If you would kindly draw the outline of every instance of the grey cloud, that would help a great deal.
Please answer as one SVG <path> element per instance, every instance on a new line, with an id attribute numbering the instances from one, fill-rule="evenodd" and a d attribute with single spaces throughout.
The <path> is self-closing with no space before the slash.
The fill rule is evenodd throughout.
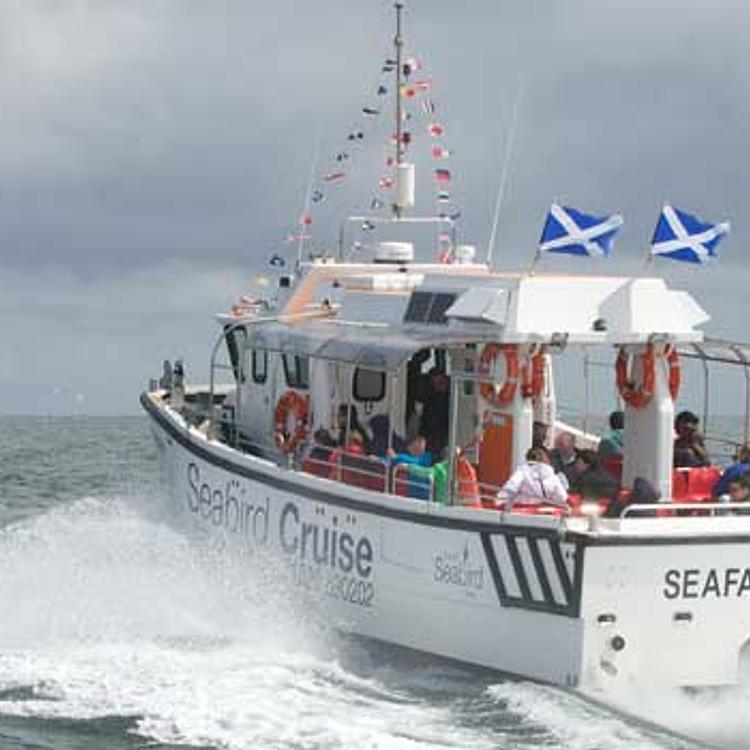
<path id="1" fill-rule="evenodd" d="M 207 355 L 211 310 L 226 306 L 254 269 L 261 267 L 296 221 L 317 134 L 323 158 L 337 151 L 370 89 L 392 34 L 391 2 L 280 0 L 274 3 L 188 0 L 74 1 L 0 3 L 0 302 L 10 353 L 1 369 L 5 383 L 26 381 L 30 394 L 55 377 L 93 384 L 87 353 L 105 350 L 110 374 L 95 409 L 129 408 L 135 386 L 164 350 L 189 352 L 201 366 Z M 746 40 L 750 8 L 739 0 L 614 0 L 426 2 L 409 2 L 406 29 L 414 51 L 428 62 L 452 150 L 453 192 L 462 199 L 464 239 L 486 245 L 505 135 L 519 82 L 525 85 L 496 258 L 514 269 L 529 264 L 548 203 L 554 196 L 592 210 L 619 210 L 627 219 L 607 271 L 639 272 L 660 204 L 666 198 L 713 219 L 732 219 L 733 229 L 718 269 L 685 269 L 661 262 L 658 269 L 705 300 L 714 315 L 713 330 L 741 337 L 736 305 L 749 281 L 743 252 L 749 236 L 744 221 L 750 185 L 744 162 L 750 105 Z M 373 143 L 346 196 L 329 200 L 314 228 L 319 241 L 329 245 L 337 233 L 336 212 L 363 207 L 378 177 L 382 153 Z M 545 268 L 583 271 L 603 266 L 549 258 Z M 127 297 L 131 304 L 117 312 L 106 306 L 87 317 L 87 306 Z M 187 308 L 177 312 L 165 296 L 172 284 Z M 34 343 L 42 341 L 48 354 L 35 354 Z M 123 346 L 111 348 L 112 329 Z M 29 363 L 22 374 L 13 361 Z M 28 298 L 41 300 L 29 311 Z"/>

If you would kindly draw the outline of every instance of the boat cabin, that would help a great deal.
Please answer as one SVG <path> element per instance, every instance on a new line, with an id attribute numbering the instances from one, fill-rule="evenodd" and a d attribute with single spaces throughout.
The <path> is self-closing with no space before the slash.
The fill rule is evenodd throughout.
<path id="1" fill-rule="evenodd" d="M 240 448 L 314 474 L 385 492 L 418 496 L 449 504 L 493 503 L 499 489 L 535 443 L 551 447 L 557 432 L 571 428 L 558 420 L 556 391 L 572 384 L 554 382 L 554 358 L 571 346 L 602 347 L 619 352 L 612 380 L 620 388 L 625 410 L 625 450 L 621 465 L 610 466 L 628 488 L 637 476 L 649 480 L 664 497 L 672 497 L 673 423 L 679 387 L 678 347 L 701 341 L 699 326 L 709 318 L 688 293 L 672 289 L 660 278 L 582 277 L 494 273 L 481 264 L 337 263 L 318 261 L 305 265 L 300 282 L 286 289 L 276 311 L 248 307 L 220 317 L 235 387 L 224 400 L 222 434 Z M 415 437 L 422 436 L 432 459 L 423 468 L 443 464 L 443 475 L 397 466 Z M 598 438 L 574 429 L 578 447 L 596 448 Z M 212 376 L 218 365 L 218 346 L 212 365 Z"/>

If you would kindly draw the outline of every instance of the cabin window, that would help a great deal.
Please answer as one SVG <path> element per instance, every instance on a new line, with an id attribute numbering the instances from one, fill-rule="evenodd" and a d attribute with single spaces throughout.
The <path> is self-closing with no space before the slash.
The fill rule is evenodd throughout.
<path id="1" fill-rule="evenodd" d="M 293 388 L 308 389 L 309 385 L 309 358 L 304 356 L 285 354 L 283 356 L 283 364 L 287 386 Z"/>
<path id="2" fill-rule="evenodd" d="M 268 354 L 267 350 L 253 349 L 251 357 L 252 361 L 252 376 L 254 383 L 259 384 L 265 383 L 267 379 L 268 367 Z"/>
<path id="3" fill-rule="evenodd" d="M 381 401 L 385 395 L 386 376 L 384 371 L 362 368 L 356 368 L 354 374 L 353 391 L 354 399 L 361 402 L 374 402 Z"/>
<path id="4" fill-rule="evenodd" d="M 230 360 L 235 379 L 241 382 L 245 381 L 244 372 L 240 373 L 240 357 L 246 345 L 246 330 L 241 327 L 226 326 L 225 331 L 225 336 Z"/>

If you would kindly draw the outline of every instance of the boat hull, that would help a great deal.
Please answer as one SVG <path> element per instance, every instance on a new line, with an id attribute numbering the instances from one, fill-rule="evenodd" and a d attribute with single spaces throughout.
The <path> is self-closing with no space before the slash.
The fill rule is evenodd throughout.
<path id="1" fill-rule="evenodd" d="M 700 598 L 692 570 L 742 569 L 750 545 L 747 539 L 724 538 L 719 542 L 629 537 L 615 540 L 566 531 L 558 519 L 509 516 L 489 511 L 441 507 L 414 500 L 395 498 L 279 467 L 210 440 L 147 395 L 142 400 L 149 414 L 166 483 L 169 513 L 176 523 L 241 551 L 241 565 L 280 567 L 285 583 L 321 611 L 332 625 L 345 631 L 456 660 L 559 685 L 597 691 L 613 690 L 645 680 L 673 685 L 714 685 L 735 683 L 740 652 L 750 632 L 750 597 L 735 584 L 731 597 Z M 710 627 L 722 627 L 722 638 L 711 638 Z"/>

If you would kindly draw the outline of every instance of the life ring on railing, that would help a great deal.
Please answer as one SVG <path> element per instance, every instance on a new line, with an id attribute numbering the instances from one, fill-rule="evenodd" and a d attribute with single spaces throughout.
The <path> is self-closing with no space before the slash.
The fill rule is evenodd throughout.
<path id="1" fill-rule="evenodd" d="M 544 392 L 545 382 L 545 357 L 544 352 L 540 351 L 531 356 L 530 363 L 527 362 L 522 368 L 522 379 L 521 392 L 524 398 L 538 398 Z"/>
<path id="2" fill-rule="evenodd" d="M 678 395 L 680 390 L 681 382 L 681 367 L 679 357 L 676 348 L 672 345 L 666 357 L 666 361 L 668 365 L 668 385 L 670 394 L 673 401 L 676 401 Z"/>
<path id="3" fill-rule="evenodd" d="M 284 453 L 292 453 L 300 443 L 304 441 L 307 435 L 308 399 L 295 391 L 289 390 L 281 396 L 276 406 L 274 415 L 275 427 L 275 443 Z M 295 418 L 291 430 L 287 429 L 290 415 Z"/>
<path id="4" fill-rule="evenodd" d="M 492 365 L 501 353 L 505 358 L 506 370 L 506 378 L 499 387 L 492 383 L 485 380 L 480 383 L 480 392 L 483 398 L 496 406 L 503 406 L 509 403 L 515 395 L 518 385 L 519 367 L 517 349 L 515 345 L 491 343 L 485 346 L 479 361 L 479 377 L 486 379 L 490 377 Z"/>
<path id="5" fill-rule="evenodd" d="M 648 344 L 642 356 L 642 381 L 639 385 L 635 384 L 630 376 L 630 358 L 624 348 L 620 349 L 616 362 L 616 383 L 619 394 L 627 404 L 635 408 L 642 408 L 648 405 L 653 395 L 655 382 L 655 357 L 653 345 Z"/>

